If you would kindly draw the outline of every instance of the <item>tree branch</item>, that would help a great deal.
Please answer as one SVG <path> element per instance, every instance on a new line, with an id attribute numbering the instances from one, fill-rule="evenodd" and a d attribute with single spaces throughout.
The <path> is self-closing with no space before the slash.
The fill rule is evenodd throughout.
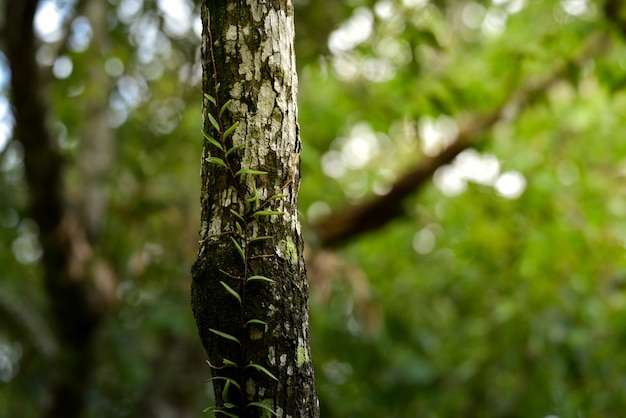
<path id="1" fill-rule="evenodd" d="M 460 152 L 484 141 L 484 134 L 498 122 L 512 119 L 519 113 L 531 106 L 545 91 L 562 79 L 568 68 L 568 63 L 562 62 L 557 64 L 547 76 L 528 82 L 512 92 L 504 103 L 488 113 L 474 116 L 466 126 L 461 128 L 456 140 L 438 155 L 424 160 L 414 169 L 407 173 L 395 183 L 387 194 L 372 199 L 362 204 L 347 207 L 312 225 L 317 245 L 324 247 L 332 247 L 337 246 L 358 235 L 378 229 L 394 219 L 406 214 L 402 204 L 404 199 L 416 192 L 429 180 L 438 168 L 453 161 Z M 609 43 L 609 37 L 603 33 L 591 38 L 579 52 L 569 61 L 569 65 L 580 66 L 593 56 L 606 49 Z"/>

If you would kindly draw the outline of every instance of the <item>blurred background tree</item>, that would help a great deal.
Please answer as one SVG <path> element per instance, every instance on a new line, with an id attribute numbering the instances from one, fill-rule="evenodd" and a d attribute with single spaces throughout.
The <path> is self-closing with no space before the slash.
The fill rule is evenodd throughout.
<path id="1" fill-rule="evenodd" d="M 626 343 L 626 140 L 626 86 L 625 8 L 620 1 L 562 0 L 377 0 L 295 0 L 303 174 L 300 205 L 309 251 L 312 350 L 323 417 L 578 417 L 619 416 L 626 407 L 626 366 L 621 349 Z M 196 255 L 199 213 L 201 122 L 199 5 L 187 0 L 26 0 L 1 3 L 0 122 L 0 416 L 52 416 L 63 395 L 75 401 L 75 417 L 197 417 L 210 402 L 209 373 L 189 308 L 190 267 Z"/>

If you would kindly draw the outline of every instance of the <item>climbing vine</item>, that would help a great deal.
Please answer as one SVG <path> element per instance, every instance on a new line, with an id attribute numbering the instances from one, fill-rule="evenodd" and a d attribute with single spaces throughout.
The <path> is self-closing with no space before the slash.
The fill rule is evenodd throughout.
<path id="1" fill-rule="evenodd" d="M 230 207 L 227 213 L 231 218 L 226 224 L 235 226 L 232 230 L 222 231 L 206 236 L 205 240 L 220 236 L 227 235 L 235 251 L 237 268 L 218 270 L 222 276 L 219 282 L 224 290 L 238 307 L 239 317 L 232 320 L 237 322 L 242 335 L 258 335 L 258 338 L 240 338 L 222 329 L 212 328 L 208 330 L 217 337 L 236 343 L 239 348 L 239 358 L 221 358 L 221 364 L 207 363 L 214 371 L 228 369 L 235 372 L 232 377 L 220 375 L 212 377 L 211 381 L 221 380 L 223 385 L 217 404 L 204 411 L 238 418 L 237 412 L 253 407 L 260 408 L 267 413 L 276 415 L 273 408 L 265 403 L 248 400 L 245 395 L 245 382 L 250 373 L 261 373 L 278 382 L 275 375 L 260 363 L 246 363 L 246 353 L 250 345 L 263 338 L 264 332 L 255 332 L 254 327 L 268 327 L 264 319 L 248 313 L 259 310 L 250 309 L 247 289 L 252 282 L 258 282 L 270 286 L 275 283 L 275 279 L 252 272 L 251 261 L 273 257 L 273 254 L 259 254 L 255 249 L 255 244 L 267 240 L 271 240 L 273 236 L 259 236 L 254 233 L 260 229 L 253 226 L 273 216 L 282 215 L 283 212 L 271 209 L 272 203 L 287 196 L 281 193 L 294 181 L 293 177 L 270 197 L 263 199 L 257 187 L 257 179 L 269 173 L 249 167 L 237 167 L 239 153 L 244 152 L 248 141 L 244 140 L 236 146 L 229 139 L 237 128 L 239 121 L 228 124 L 226 116 L 232 101 L 229 99 L 222 103 L 216 67 L 212 36 L 209 28 L 208 32 L 210 58 L 212 67 L 214 95 L 204 94 L 208 110 L 207 116 L 215 136 L 203 129 L 202 133 L 208 144 L 210 156 L 205 157 L 205 161 L 227 171 L 227 175 L 233 183 L 238 185 L 237 190 L 245 190 L 246 196 L 234 200 L 244 202 L 236 209 Z M 230 391 L 233 386 L 237 389 L 239 396 L 231 396 Z"/>

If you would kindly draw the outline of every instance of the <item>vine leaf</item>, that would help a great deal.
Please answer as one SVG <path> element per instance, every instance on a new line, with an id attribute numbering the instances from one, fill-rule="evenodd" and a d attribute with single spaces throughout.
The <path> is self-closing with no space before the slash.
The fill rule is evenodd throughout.
<path id="1" fill-rule="evenodd" d="M 255 406 L 265 410 L 269 412 L 275 416 L 278 416 L 276 412 L 271 408 L 267 405 L 263 403 L 259 402 L 251 402 L 247 404 L 246 407 Z"/>
<path id="2" fill-rule="evenodd" d="M 237 367 L 237 364 L 234 362 L 225 358 L 222 361 L 225 366 L 230 366 Z"/>
<path id="3" fill-rule="evenodd" d="M 220 118 L 221 117 L 232 101 L 232 99 L 229 99 L 222 107 L 219 113 Z"/>
<path id="4" fill-rule="evenodd" d="M 225 131 L 223 136 L 224 138 L 225 139 L 233 133 L 233 132 L 237 127 L 239 123 L 237 120 L 231 127 L 230 127 Z"/>
<path id="5" fill-rule="evenodd" d="M 262 210 L 260 211 L 254 212 L 253 216 L 266 216 L 281 215 L 284 213 L 280 211 L 266 210 Z"/>
<path id="6" fill-rule="evenodd" d="M 208 116 L 211 123 L 215 129 L 219 132 L 221 132 L 219 124 L 212 114 L 209 113 Z"/>
<path id="7" fill-rule="evenodd" d="M 249 169 L 241 169 L 235 173 L 235 177 L 236 177 L 243 174 L 258 175 L 264 175 L 269 173 L 265 171 L 264 171 Z"/>
<path id="8" fill-rule="evenodd" d="M 216 105 L 216 99 L 210 95 L 206 93 L 205 92 L 204 97 L 207 99 L 215 105 Z"/>
<path id="9" fill-rule="evenodd" d="M 241 220 L 243 223 L 244 219 L 243 216 L 239 213 L 236 211 L 232 209 L 229 209 L 231 213 Z"/>
<path id="10" fill-rule="evenodd" d="M 254 363 L 250 363 L 244 367 L 244 370 L 250 367 L 262 372 L 271 378 L 277 381 L 279 380 L 268 370 L 262 366 L 258 364 Z"/>
<path id="11" fill-rule="evenodd" d="M 255 275 L 250 277 L 249 277 L 246 282 L 257 280 L 260 281 L 264 281 L 272 283 L 275 283 L 275 280 L 269 278 L 261 275 Z"/>
<path id="12" fill-rule="evenodd" d="M 225 289 L 233 296 L 236 298 L 240 305 L 242 305 L 242 299 L 240 295 L 233 289 L 224 282 L 222 281 L 220 281 L 220 282 Z"/>
<path id="13" fill-rule="evenodd" d="M 217 157 L 208 157 L 204 160 L 210 163 L 216 164 L 222 166 L 226 168 L 228 168 L 227 164 L 221 159 Z"/>
<path id="14" fill-rule="evenodd" d="M 283 198 L 288 196 L 288 194 L 278 194 L 273 196 L 272 196 L 267 200 L 273 200 Z"/>
<path id="15" fill-rule="evenodd" d="M 215 406 L 210 406 L 206 408 L 201 411 L 205 413 L 212 412 L 213 412 L 217 410 L 217 407 Z"/>
<path id="16" fill-rule="evenodd" d="M 228 398 L 228 394 L 230 387 L 230 381 L 228 380 L 227 379 L 222 392 L 222 401 L 225 401 L 224 406 L 226 406 L 226 402 Z"/>
<path id="17" fill-rule="evenodd" d="M 242 259 L 245 263 L 246 259 L 245 254 L 241 246 L 237 242 L 234 238 L 230 237 L 238 252 L 242 258 Z"/>
<path id="18" fill-rule="evenodd" d="M 239 234 L 242 235 L 243 235 L 243 230 L 239 222 L 237 221 L 234 223 L 236 224 L 236 228 Z"/>
<path id="19" fill-rule="evenodd" d="M 250 319 L 252 320 L 247 321 L 245 325 L 254 324 L 267 325 L 267 323 L 258 319 Z"/>
<path id="20" fill-rule="evenodd" d="M 223 148 L 221 144 L 214 138 L 213 137 L 203 130 L 201 131 L 205 139 L 222 151 L 223 151 Z"/>
<path id="21" fill-rule="evenodd" d="M 208 381 L 219 380 L 223 380 L 228 382 L 240 390 L 242 388 L 241 387 L 237 381 L 231 378 L 223 376 L 217 376 L 208 380 Z"/>
<path id="22" fill-rule="evenodd" d="M 254 192 L 247 200 L 248 203 L 257 202 L 258 204 L 259 198 L 258 191 L 255 185 L 254 187 Z"/>
<path id="23" fill-rule="evenodd" d="M 228 156 L 232 153 L 244 147 L 245 147 L 246 143 L 244 143 L 234 146 L 231 148 L 226 152 L 226 156 Z"/>
<path id="24" fill-rule="evenodd" d="M 241 342 L 235 337 L 229 334 L 210 328 L 209 329 L 209 330 L 217 335 L 229 340 L 233 341 L 241 345 Z"/>

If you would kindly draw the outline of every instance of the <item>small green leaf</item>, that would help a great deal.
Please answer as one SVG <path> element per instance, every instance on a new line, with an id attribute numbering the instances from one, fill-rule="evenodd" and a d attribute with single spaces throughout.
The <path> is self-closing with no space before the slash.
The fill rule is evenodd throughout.
<path id="1" fill-rule="evenodd" d="M 265 210 L 261 210 L 254 213 L 253 216 L 266 216 L 281 215 L 284 213 L 280 211 Z"/>
<path id="2" fill-rule="evenodd" d="M 256 319 L 252 319 L 246 322 L 246 326 L 250 324 L 254 324 L 267 325 L 267 323 L 263 321 Z"/>
<path id="3" fill-rule="evenodd" d="M 278 381 L 278 379 L 268 370 L 262 366 L 254 363 L 250 363 L 243 368 L 246 369 L 250 367 L 251 367 L 266 374 L 266 375 L 275 380 Z"/>
<path id="4" fill-rule="evenodd" d="M 241 174 L 260 175 L 264 175 L 268 173 L 266 171 L 262 171 L 250 169 L 241 169 L 234 175 L 236 176 L 243 175 Z"/>
<path id="5" fill-rule="evenodd" d="M 224 386 L 222 393 L 222 401 L 226 402 L 226 401 L 228 398 L 228 392 L 230 388 L 230 381 L 227 380 Z M 226 406 L 226 404 L 223 405 Z"/>
<path id="6" fill-rule="evenodd" d="M 264 276 L 259 275 L 255 275 L 250 277 L 246 280 L 246 282 L 258 280 L 259 281 L 264 281 L 272 283 L 275 283 L 275 280 L 269 278 Z"/>
<path id="7" fill-rule="evenodd" d="M 254 186 L 254 192 L 247 200 L 248 203 L 254 202 L 259 200 L 258 190 Z"/>
<path id="8" fill-rule="evenodd" d="M 242 300 L 240 295 L 233 289 L 224 282 L 222 281 L 220 281 L 220 282 L 225 289 L 232 295 L 236 298 L 240 305 L 242 304 Z"/>
<path id="9" fill-rule="evenodd" d="M 230 127 L 225 131 L 223 136 L 224 138 L 225 139 L 233 133 L 233 132 L 237 127 L 239 123 L 237 120 L 231 127 Z"/>
<path id="10" fill-rule="evenodd" d="M 245 263 L 246 259 L 245 254 L 241 246 L 237 242 L 234 238 L 230 237 L 237 250 L 242 258 L 242 259 Z"/>
<path id="11" fill-rule="evenodd" d="M 232 209 L 229 209 L 231 213 L 241 220 L 243 223 L 244 219 L 243 216 L 239 213 L 236 211 Z"/>
<path id="12" fill-rule="evenodd" d="M 229 334 L 210 328 L 209 330 L 217 335 L 229 340 L 233 341 L 241 345 L 240 341 L 235 337 Z"/>
<path id="13" fill-rule="evenodd" d="M 205 92 L 204 97 L 207 99 L 215 105 L 216 105 L 216 102 L 215 98 L 210 95 L 206 93 Z"/>
<path id="14" fill-rule="evenodd" d="M 210 406 L 206 408 L 201 412 L 207 413 L 210 412 L 214 412 L 217 408 L 216 406 Z"/>
<path id="15" fill-rule="evenodd" d="M 250 243 L 251 242 L 266 240 L 271 239 L 274 237 L 272 236 L 257 236 L 259 237 L 254 237 L 250 239 Z"/>
<path id="16" fill-rule="evenodd" d="M 222 107 L 220 111 L 219 116 L 221 117 L 232 101 L 232 99 L 229 99 Z"/>
<path id="17" fill-rule="evenodd" d="M 236 228 L 238 232 L 238 233 L 242 235 L 243 234 L 243 230 L 239 222 L 236 221 Z"/>
<path id="18" fill-rule="evenodd" d="M 217 157 L 208 157 L 204 160 L 210 163 L 216 164 L 222 166 L 226 168 L 228 168 L 226 163 L 221 159 Z"/>
<path id="19" fill-rule="evenodd" d="M 234 362 L 225 358 L 222 360 L 224 365 L 229 366 L 237 367 L 237 364 Z"/>
<path id="20" fill-rule="evenodd" d="M 269 198 L 269 200 L 273 200 L 283 198 L 288 196 L 288 194 L 279 194 L 275 195 Z"/>
<path id="21" fill-rule="evenodd" d="M 224 407 L 228 408 L 232 408 L 236 407 L 236 405 L 232 403 L 224 402 Z"/>
<path id="22" fill-rule="evenodd" d="M 238 389 L 239 389 L 240 391 L 241 387 L 238 382 L 231 378 L 223 376 L 217 376 L 208 380 L 208 381 L 219 380 L 223 380 L 229 382 Z"/>
<path id="23" fill-rule="evenodd" d="M 223 148 L 221 144 L 214 138 L 206 132 L 204 131 L 202 131 L 202 133 L 205 139 L 222 151 L 223 151 Z"/>
<path id="24" fill-rule="evenodd" d="M 263 403 L 259 402 L 251 402 L 247 404 L 246 407 L 255 406 L 265 410 L 276 416 L 278 416 L 276 412 L 271 408 L 267 405 Z"/>
<path id="25" fill-rule="evenodd" d="M 211 123 L 215 129 L 219 132 L 221 132 L 219 124 L 212 114 L 209 113 L 208 116 Z"/>
<path id="26" fill-rule="evenodd" d="M 244 147 L 245 147 L 246 143 L 244 141 L 244 143 L 234 146 L 231 148 L 226 152 L 226 156 L 228 156 L 232 153 Z"/>

